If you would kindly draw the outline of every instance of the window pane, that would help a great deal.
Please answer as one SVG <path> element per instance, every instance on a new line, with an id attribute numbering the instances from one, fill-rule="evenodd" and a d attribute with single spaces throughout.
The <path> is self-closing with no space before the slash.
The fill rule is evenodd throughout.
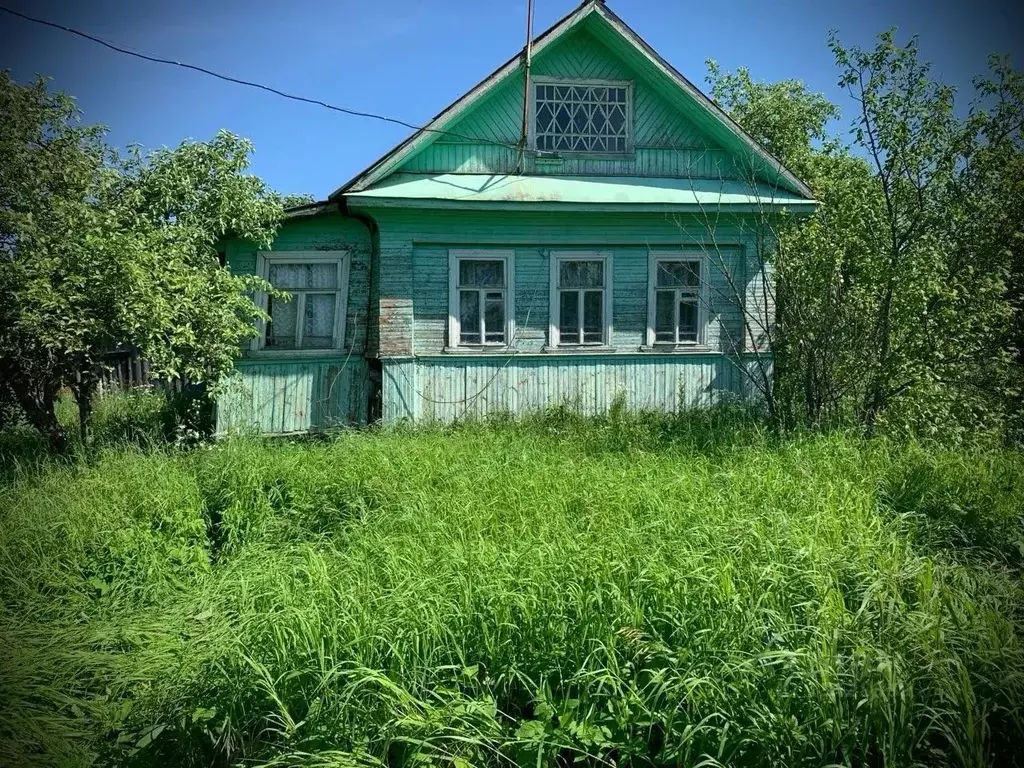
<path id="1" fill-rule="evenodd" d="M 471 291 L 460 291 L 460 306 L 459 310 L 460 326 L 460 343 L 471 344 L 477 344 L 481 343 L 479 326 L 480 318 L 479 293 L 474 290 Z"/>
<path id="2" fill-rule="evenodd" d="M 657 291 L 656 296 L 655 321 L 655 340 L 659 342 L 675 342 L 675 322 L 674 313 L 675 291 Z"/>
<path id="3" fill-rule="evenodd" d="M 657 266 L 657 287 L 690 287 L 695 288 L 699 286 L 699 262 L 693 261 L 658 261 Z"/>
<path id="4" fill-rule="evenodd" d="M 337 274 L 338 268 L 335 262 L 320 263 L 294 264 L 281 263 L 271 264 L 268 273 L 269 282 L 277 288 L 286 289 L 303 289 L 308 288 L 337 289 Z"/>
<path id="5" fill-rule="evenodd" d="M 579 343 L 578 291 L 562 291 L 560 295 L 559 322 L 560 343 Z"/>
<path id="6" fill-rule="evenodd" d="M 600 343 L 603 339 L 603 291 L 585 291 L 584 296 L 584 343 Z"/>
<path id="7" fill-rule="evenodd" d="M 628 89 L 624 87 L 609 87 L 578 82 L 571 85 L 536 85 L 534 91 L 534 130 L 537 149 L 585 152 L 625 152 L 628 129 Z"/>
<path id="8" fill-rule="evenodd" d="M 504 287 L 504 262 L 500 260 L 459 260 L 459 287 Z"/>
<path id="9" fill-rule="evenodd" d="M 603 287 L 603 261 L 596 260 L 582 261 L 570 261 L 562 260 L 559 267 L 559 287 L 566 288 L 598 288 Z"/>
<path id="10" fill-rule="evenodd" d="M 275 348 L 290 349 L 295 347 L 296 333 L 297 299 L 293 296 L 289 301 L 276 300 L 272 297 L 268 297 L 268 310 L 271 320 L 267 328 L 266 339 L 266 346 Z"/>
<path id="11" fill-rule="evenodd" d="M 679 336 L 681 341 L 697 341 L 697 326 L 698 310 L 696 298 L 691 297 L 684 297 L 680 300 L 679 309 Z"/>
<path id="12" fill-rule="evenodd" d="M 305 298 L 305 321 L 303 332 L 302 346 L 306 348 L 331 348 L 334 344 L 334 331 L 337 294 L 307 294 Z"/>
<path id="13" fill-rule="evenodd" d="M 491 343 L 505 342 L 505 298 L 503 292 L 490 292 L 485 295 L 485 341 Z"/>

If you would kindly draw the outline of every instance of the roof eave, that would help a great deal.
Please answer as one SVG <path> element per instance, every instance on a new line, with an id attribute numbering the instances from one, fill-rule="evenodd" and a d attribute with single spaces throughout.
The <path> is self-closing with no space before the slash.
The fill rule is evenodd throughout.
<path id="1" fill-rule="evenodd" d="M 453 210 L 472 211 L 508 211 L 531 212 L 555 211 L 564 212 L 632 213 L 705 213 L 713 205 L 716 213 L 763 213 L 768 209 L 775 211 L 785 210 L 800 214 L 810 214 L 816 209 L 817 202 L 813 200 L 793 202 L 730 203 L 592 203 L 561 201 L 463 201 L 427 198 L 411 198 L 347 195 L 345 199 L 347 207 L 352 210 L 369 209 Z"/>
<path id="2" fill-rule="evenodd" d="M 324 200 L 290 207 L 285 209 L 282 217 L 285 221 L 321 215 L 338 211 L 336 201 Z"/>

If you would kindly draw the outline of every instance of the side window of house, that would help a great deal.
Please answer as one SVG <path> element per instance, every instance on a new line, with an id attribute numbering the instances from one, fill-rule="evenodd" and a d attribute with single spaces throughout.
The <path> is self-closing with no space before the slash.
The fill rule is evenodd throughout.
<path id="1" fill-rule="evenodd" d="M 266 350 L 302 350 L 335 349 L 343 347 L 346 296 L 347 292 L 347 265 L 345 254 L 335 252 L 311 254 L 267 254 L 262 256 L 262 274 L 273 286 L 291 295 L 287 301 L 267 295 L 265 308 L 270 318 L 262 336 L 262 347 Z"/>
<path id="2" fill-rule="evenodd" d="M 537 77 L 533 89 L 533 118 L 531 124 L 533 135 L 533 147 L 538 151 L 579 153 L 620 154 L 632 151 L 632 84 L 624 81 L 568 81 Z"/>
<path id="3" fill-rule="evenodd" d="M 703 343 L 705 319 L 707 307 L 704 259 L 698 255 L 691 256 L 683 254 L 662 255 L 652 254 L 650 261 L 648 343 L 652 345 L 683 346 Z"/>
<path id="4" fill-rule="evenodd" d="M 552 254 L 550 342 L 552 346 L 597 346 L 610 344 L 611 312 L 611 257 L 607 254 L 567 253 Z"/>
<path id="5" fill-rule="evenodd" d="M 513 255 L 511 251 L 450 251 L 449 300 L 449 346 L 468 348 L 506 347 L 511 343 L 514 307 L 513 286 Z"/>

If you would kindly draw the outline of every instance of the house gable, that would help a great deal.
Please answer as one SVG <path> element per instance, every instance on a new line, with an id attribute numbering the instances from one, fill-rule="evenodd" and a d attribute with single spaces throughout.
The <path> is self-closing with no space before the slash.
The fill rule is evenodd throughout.
<path id="1" fill-rule="evenodd" d="M 501 174 L 671 177 L 675 178 L 759 180 L 811 199 L 810 190 L 736 125 L 712 102 L 670 66 L 602 3 L 589 0 L 536 39 L 530 77 L 629 81 L 633 86 L 633 151 L 619 155 L 589 156 L 566 153 L 560 158 L 540 157 L 533 151 L 519 151 L 523 114 L 523 65 L 519 54 L 439 115 L 427 126 L 336 192 L 334 196 L 373 188 L 394 174 L 485 173 Z"/>
<path id="2" fill-rule="evenodd" d="M 519 72 L 498 85 L 467 113 L 452 124 L 449 134 L 443 134 L 395 168 L 394 173 L 513 173 L 517 168 L 531 175 L 597 175 L 714 178 L 736 178 L 736 171 L 725 151 L 681 111 L 674 107 L 656 88 L 585 28 L 578 27 L 534 59 L 530 77 L 577 80 L 624 81 L 633 84 L 633 152 L 623 156 L 590 157 L 567 154 L 558 161 L 538 160 L 532 152 L 520 157 L 517 147 L 522 127 L 523 72 Z"/>

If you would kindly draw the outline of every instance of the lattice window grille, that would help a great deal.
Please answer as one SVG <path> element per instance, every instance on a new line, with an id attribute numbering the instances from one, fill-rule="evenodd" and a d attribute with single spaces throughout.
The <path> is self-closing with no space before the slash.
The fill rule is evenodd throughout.
<path id="1" fill-rule="evenodd" d="M 537 151 L 548 151 L 608 153 L 626 153 L 629 147 L 631 91 L 628 85 L 613 85 L 578 83 L 567 84 L 537 83 L 534 88 L 535 106 L 534 112 L 535 144 Z"/>

